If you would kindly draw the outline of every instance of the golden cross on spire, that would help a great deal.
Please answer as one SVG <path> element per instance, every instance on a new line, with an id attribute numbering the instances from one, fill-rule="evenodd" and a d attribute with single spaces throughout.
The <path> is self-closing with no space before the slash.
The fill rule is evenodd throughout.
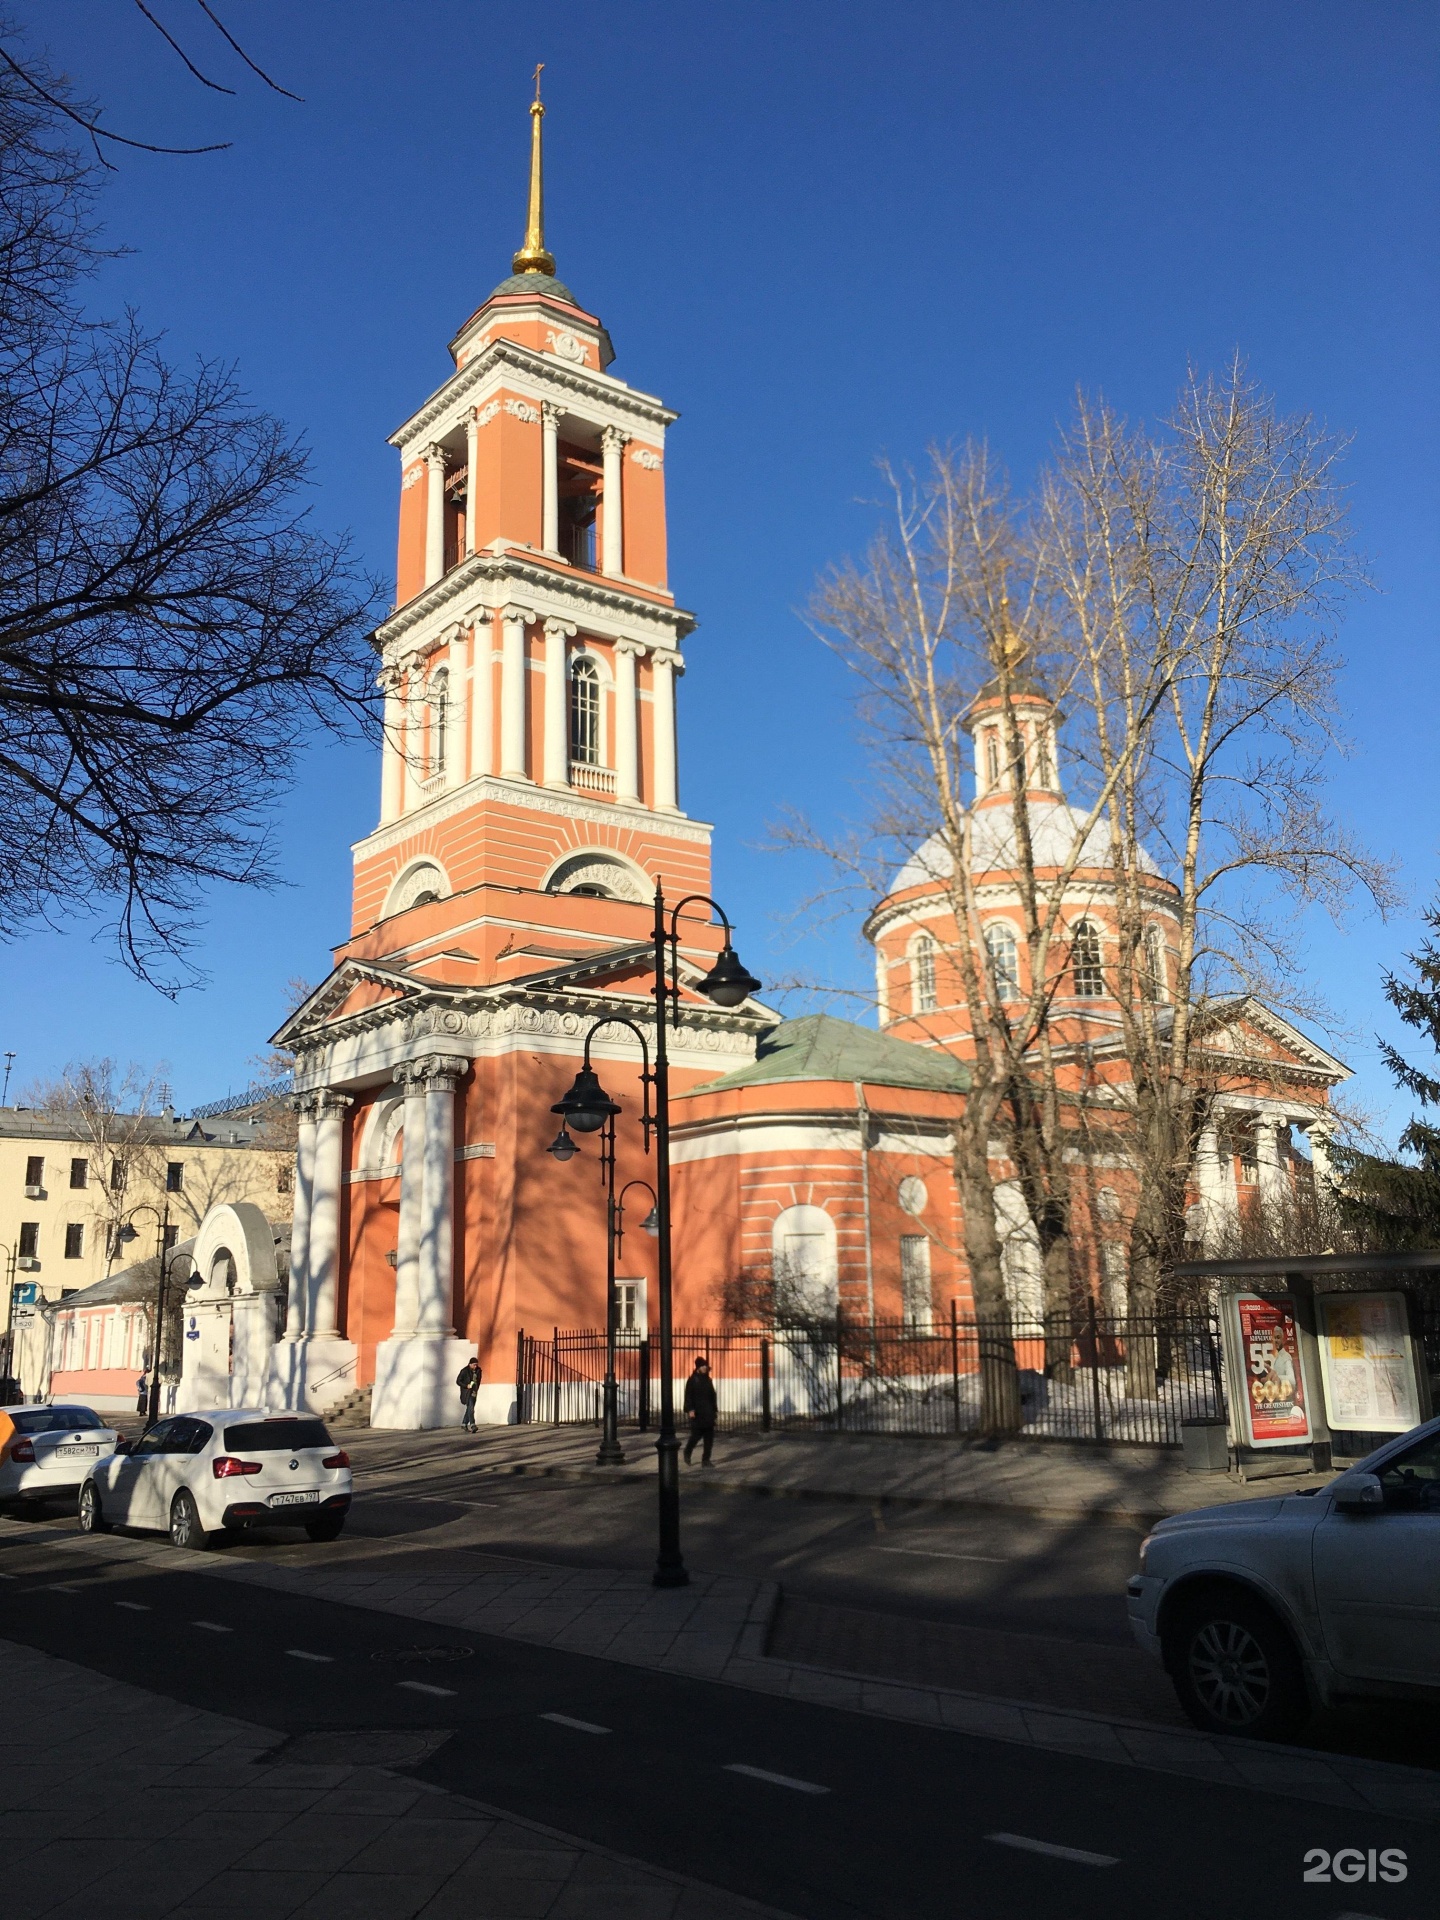
<path id="1" fill-rule="evenodd" d="M 535 69 L 535 96 L 529 110 L 532 117 L 531 160 L 526 230 L 522 248 L 513 256 L 512 269 L 515 274 L 536 273 L 554 276 L 555 268 L 554 258 L 546 249 L 544 239 L 542 124 L 545 109 L 540 97 L 540 76 L 543 70 L 543 61 Z"/>

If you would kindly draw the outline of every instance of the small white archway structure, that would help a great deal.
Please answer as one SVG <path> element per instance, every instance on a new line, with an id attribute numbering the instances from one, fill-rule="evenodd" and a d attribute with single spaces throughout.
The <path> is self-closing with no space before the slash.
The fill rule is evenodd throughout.
<path id="1" fill-rule="evenodd" d="M 270 1350 L 282 1330 L 286 1276 L 281 1241 L 283 1230 L 275 1227 L 254 1202 L 238 1202 L 211 1207 L 202 1221 L 193 1246 L 195 1284 L 187 1291 L 184 1307 L 182 1374 L 175 1405 L 178 1412 L 203 1407 L 265 1405 L 266 1371 Z"/>

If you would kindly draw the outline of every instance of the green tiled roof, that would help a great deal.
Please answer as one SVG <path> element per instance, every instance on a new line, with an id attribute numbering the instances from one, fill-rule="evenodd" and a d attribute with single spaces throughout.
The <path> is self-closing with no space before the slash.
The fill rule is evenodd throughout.
<path id="1" fill-rule="evenodd" d="M 812 1080 L 850 1082 L 957 1093 L 968 1089 L 972 1080 L 967 1068 L 945 1051 L 887 1037 L 867 1027 L 819 1013 L 780 1023 L 760 1039 L 755 1063 L 686 1091 L 697 1094 L 755 1085 Z"/>

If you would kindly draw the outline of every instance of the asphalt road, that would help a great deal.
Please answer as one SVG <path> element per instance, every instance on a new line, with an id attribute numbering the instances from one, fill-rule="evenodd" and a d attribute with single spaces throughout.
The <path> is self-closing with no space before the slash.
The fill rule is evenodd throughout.
<path id="1" fill-rule="evenodd" d="M 452 1736 L 417 1771 L 435 1783 L 816 1920 L 935 1920 L 1022 1913 L 1169 1920 L 1272 1920 L 1275 1913 L 1415 1920 L 1434 1911 L 1440 1883 L 1440 1840 L 1424 1826 L 878 1720 L 183 1573 L 90 1560 L 46 1543 L 70 1521 L 0 1542 L 0 1633 L 189 1703 L 297 1734 L 319 1729 L 444 1728 Z M 1302 1882 L 1304 1854 L 1311 1848 L 1403 1849 L 1409 1873 L 1404 1885 L 1316 1886 Z M 417 1647 L 470 1651 L 432 1661 L 403 1658 Z M 245 1552 L 290 1558 L 297 1548 L 253 1542 Z M 15 1765 L 24 1729 L 9 1729 L 5 1740 Z"/>

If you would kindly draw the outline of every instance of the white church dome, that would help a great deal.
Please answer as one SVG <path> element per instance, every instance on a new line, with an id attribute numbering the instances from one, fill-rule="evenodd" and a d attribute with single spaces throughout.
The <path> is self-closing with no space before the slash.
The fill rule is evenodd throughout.
<path id="1" fill-rule="evenodd" d="M 1075 836 L 1083 826 L 1087 814 L 1061 801 L 1032 801 L 1027 812 L 1037 868 L 1060 868 L 1068 858 Z M 972 809 L 973 871 L 1015 870 L 1019 864 L 1013 806 L 1005 804 Z M 943 835 L 936 833 L 915 850 L 895 875 L 890 888 L 893 893 L 951 878 L 951 857 Z M 1090 830 L 1081 864 L 1090 868 L 1109 866 L 1111 837 L 1109 820 L 1102 816 Z M 1145 872 L 1159 876 L 1162 869 L 1143 848 L 1139 856 Z"/>

